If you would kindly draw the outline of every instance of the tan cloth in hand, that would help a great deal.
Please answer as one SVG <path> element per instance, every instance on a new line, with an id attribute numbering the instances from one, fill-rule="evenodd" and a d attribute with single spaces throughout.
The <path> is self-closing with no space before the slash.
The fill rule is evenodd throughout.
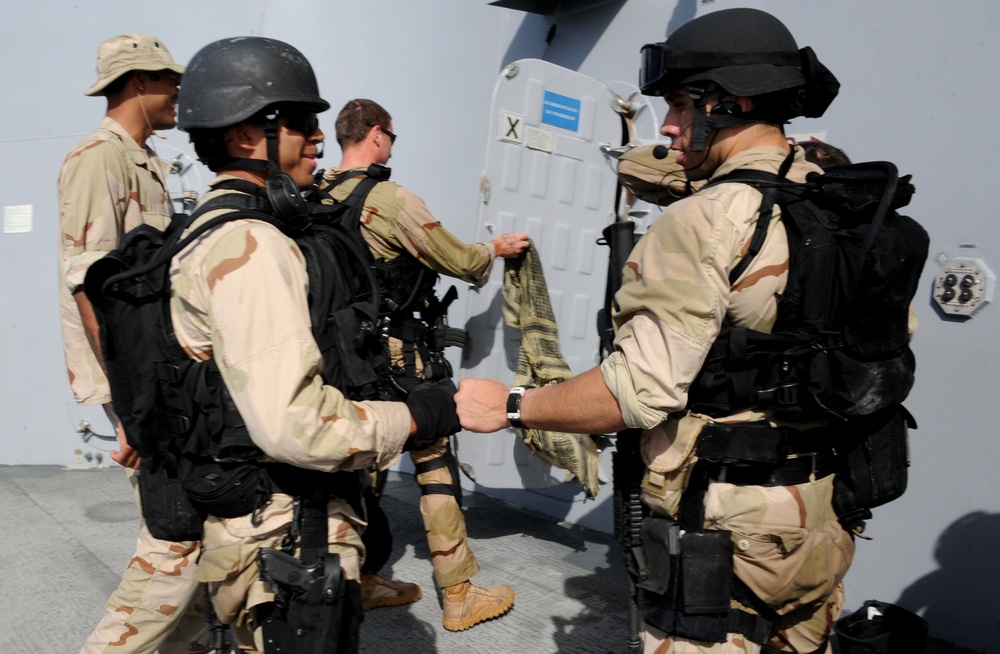
<path id="1" fill-rule="evenodd" d="M 539 387 L 567 380 L 573 375 L 560 351 L 557 328 L 538 252 L 533 243 L 520 259 L 505 259 L 504 281 L 502 290 L 504 319 L 508 326 L 521 330 L 521 343 L 514 385 L 530 385 Z M 588 500 L 596 497 L 598 490 L 598 452 L 594 439 L 588 434 L 573 434 L 534 429 L 517 430 L 531 451 L 545 461 L 568 472 L 568 478 L 574 478 L 584 487 Z"/>

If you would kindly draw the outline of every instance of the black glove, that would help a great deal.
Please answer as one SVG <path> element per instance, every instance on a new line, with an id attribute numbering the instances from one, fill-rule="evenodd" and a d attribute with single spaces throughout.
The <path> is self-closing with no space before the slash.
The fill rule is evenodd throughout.
<path id="1" fill-rule="evenodd" d="M 409 394 L 406 403 L 417 427 L 416 432 L 408 441 L 404 450 L 419 450 L 431 445 L 440 438 L 457 433 L 461 428 L 456 412 L 456 407 L 453 397 L 458 390 L 452 380 L 445 379 L 437 382 L 424 382 L 415 387 Z"/>

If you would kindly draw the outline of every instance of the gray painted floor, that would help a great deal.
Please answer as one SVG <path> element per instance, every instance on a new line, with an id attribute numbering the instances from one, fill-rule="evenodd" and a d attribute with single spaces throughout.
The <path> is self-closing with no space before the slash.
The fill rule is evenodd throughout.
<path id="1" fill-rule="evenodd" d="M 382 574 L 421 585 L 425 596 L 413 605 L 369 611 L 362 625 L 362 652 L 522 653 L 623 652 L 626 635 L 625 575 L 618 550 L 607 535 L 580 528 L 563 526 L 474 494 L 464 499 L 470 542 L 483 570 L 473 580 L 480 585 L 509 584 L 515 588 L 516 602 L 510 614 L 457 634 L 444 630 L 418 507 L 419 491 L 411 475 L 392 472 L 383 503 L 394 533 L 394 552 Z M 0 534 L 0 652 L 59 654 L 77 652 L 101 613 L 133 551 L 138 514 L 122 468 L 67 469 L 53 466 L 0 466 L 0 504 L 4 509 L 6 527 Z"/>

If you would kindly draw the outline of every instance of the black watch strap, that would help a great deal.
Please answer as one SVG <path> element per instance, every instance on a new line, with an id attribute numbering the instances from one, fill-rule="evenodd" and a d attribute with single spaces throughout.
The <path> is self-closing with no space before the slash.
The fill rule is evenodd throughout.
<path id="1" fill-rule="evenodd" d="M 507 399 L 506 410 L 506 417 L 513 427 L 520 429 L 527 429 L 522 421 L 520 409 L 521 401 L 526 390 L 533 388 L 533 386 L 520 386 L 511 388 Z"/>

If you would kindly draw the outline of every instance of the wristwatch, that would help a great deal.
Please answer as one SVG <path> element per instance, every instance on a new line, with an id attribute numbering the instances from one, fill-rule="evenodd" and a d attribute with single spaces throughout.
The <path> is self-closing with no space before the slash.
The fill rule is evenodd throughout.
<path id="1" fill-rule="evenodd" d="M 513 427 L 521 429 L 527 429 L 521 419 L 520 404 L 525 391 L 534 387 L 532 386 L 519 386 L 511 388 L 507 399 L 506 410 L 506 417 Z"/>

